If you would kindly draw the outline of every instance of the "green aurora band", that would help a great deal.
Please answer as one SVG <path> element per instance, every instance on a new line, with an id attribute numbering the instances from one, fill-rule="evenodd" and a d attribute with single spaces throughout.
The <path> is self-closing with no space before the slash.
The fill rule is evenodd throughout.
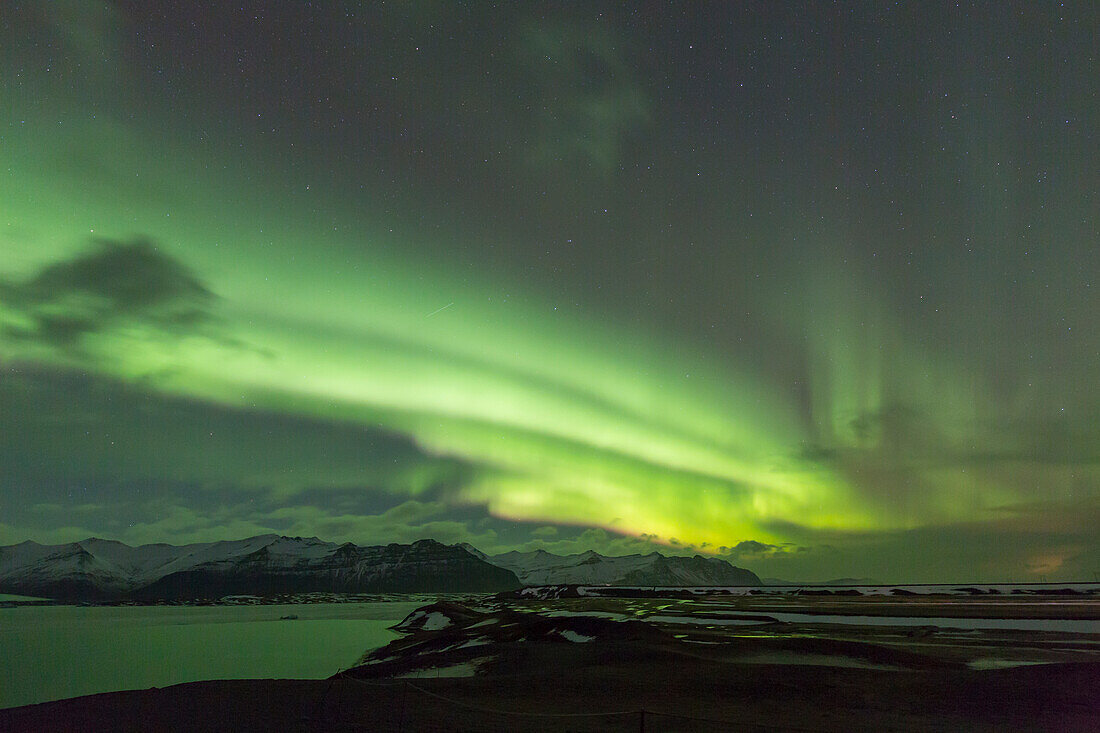
<path id="1" fill-rule="evenodd" d="M 507 255 L 509 237 L 490 238 L 454 222 L 426 197 L 419 213 L 388 215 L 374 193 L 349 194 L 349 171 L 285 160 L 280 145 L 255 133 L 245 136 L 214 114 L 186 124 L 107 111 L 70 81 L 57 81 L 29 65 L 18 78 L 5 73 L 2 91 L 15 104 L 4 132 L 5 169 L 0 192 L 0 366 L 96 374 L 166 398 L 182 398 L 239 410 L 302 415 L 407 436 L 424 455 L 473 467 L 445 501 L 456 507 L 484 507 L 493 517 L 541 525 L 593 527 L 666 545 L 715 552 L 751 540 L 773 548 L 834 544 L 872 547 L 874 538 L 962 527 L 1018 528 L 1020 507 L 1034 506 L 1049 537 L 1010 561 L 1033 573 L 1056 572 L 1068 558 L 1078 574 L 1096 549 L 1066 516 L 1094 514 L 1100 479 L 1092 430 L 1073 432 L 1065 460 L 1049 458 L 1020 420 L 1051 400 L 1020 379 L 1007 386 L 975 354 L 989 344 L 945 337 L 913 320 L 871 270 L 827 253 L 844 249 L 850 234 L 790 224 L 815 244 L 765 284 L 731 270 L 729 311 L 697 316 L 733 330 L 735 303 L 752 303 L 751 326 L 768 337 L 757 343 L 675 326 L 675 318 L 647 312 L 682 284 L 661 262 L 678 245 L 674 235 L 646 246 L 655 257 L 622 277 L 646 276 L 638 301 L 622 306 L 578 296 Z M 113 252 L 171 264 L 194 280 L 201 316 L 192 324 L 141 308 L 115 313 L 112 295 L 85 284 L 33 296 L 52 268 L 89 265 Z M 646 94 L 624 85 L 602 98 L 576 100 L 572 114 L 553 117 L 519 165 L 550 167 L 570 155 L 590 158 L 596 182 L 615 175 L 624 145 L 612 131 L 596 138 L 558 128 L 590 125 L 606 131 L 655 124 Z M 80 53 L 108 59 L 81 72 L 94 87 L 117 95 L 126 85 L 111 53 L 117 10 L 83 36 L 69 15 L 55 25 L 70 32 L 69 66 Z M 291 494 L 310 484 L 306 478 L 275 481 L 258 469 L 254 481 Z M 545 54 L 578 41 L 567 35 L 526 41 Z M 77 322 L 69 339 L 42 337 L 42 323 Z M 433 487 L 428 479 L 386 487 L 415 499 Z M 596 39 L 607 64 L 627 73 L 612 44 Z M 1097 395 L 1075 389 L 1058 395 L 1079 395 L 1082 413 Z M 1070 365 L 1066 380 L 1079 385 L 1088 370 Z M 983 572 L 1012 573 L 992 562 Z"/>

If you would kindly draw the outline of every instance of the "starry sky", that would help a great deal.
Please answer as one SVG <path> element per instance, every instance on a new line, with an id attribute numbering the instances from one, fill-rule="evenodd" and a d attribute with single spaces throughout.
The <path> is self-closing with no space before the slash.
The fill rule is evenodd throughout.
<path id="1" fill-rule="evenodd" d="M 1093 579 L 1100 568 L 1100 12 L 1096 3 L 719 3 L 257 2 L 113 0 L 10 1 L 0 7 L 0 543 L 71 541 L 94 535 L 135 543 L 227 540 L 268 532 L 370 544 L 430 537 L 495 552 L 517 549 L 717 555 L 765 576 L 804 580 L 862 576 L 897 582 Z"/>

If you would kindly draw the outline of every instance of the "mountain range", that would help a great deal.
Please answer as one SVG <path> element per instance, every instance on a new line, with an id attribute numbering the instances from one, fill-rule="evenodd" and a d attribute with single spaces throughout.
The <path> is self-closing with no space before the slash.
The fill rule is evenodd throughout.
<path id="1" fill-rule="evenodd" d="M 0 548 L 0 592 L 52 598 L 89 600 L 131 598 L 140 601 L 214 599 L 229 595 L 274 595 L 284 593 L 330 592 L 337 593 L 420 592 L 493 592 L 521 587 L 514 573 L 485 562 L 458 546 L 447 546 L 433 540 L 378 546 L 358 546 L 351 543 L 338 544 L 311 538 L 264 535 L 241 540 L 175 546 L 160 544 L 132 547 L 116 541 L 93 538 L 69 544 L 46 546 L 31 542 Z"/>
<path id="2" fill-rule="evenodd" d="M 151 544 L 134 547 L 115 541 L 96 538 L 60 545 L 41 545 L 30 541 L 0 548 L 0 592 L 65 600 L 136 600 L 142 602 L 215 599 L 230 595 L 271 595 L 316 592 L 349 593 L 414 592 L 494 592 L 517 589 L 525 585 L 573 584 L 649 586 L 761 585 L 757 575 L 716 558 L 666 556 L 655 553 L 610 558 L 591 551 L 566 557 L 539 550 L 527 553 L 513 552 L 489 556 L 468 545 L 445 545 L 427 538 L 410 544 L 363 546 L 326 542 L 316 538 L 286 537 L 270 534 L 239 540 L 183 545 Z"/>
<path id="3" fill-rule="evenodd" d="M 802 582 L 770 577 L 762 579 L 764 584 L 770 586 L 801 586 L 805 585 L 828 586 L 878 586 L 887 585 L 883 582 L 873 578 L 837 578 L 824 581 Z"/>
<path id="4" fill-rule="evenodd" d="M 763 585 L 761 579 L 749 570 L 737 567 L 724 560 L 696 555 L 692 557 L 666 556 L 656 552 L 613 557 L 602 555 L 593 551 L 563 556 L 540 550 L 525 553 L 516 551 L 489 556 L 468 545 L 463 545 L 468 551 L 487 562 L 514 572 L 524 585 L 531 586 L 567 584 L 628 586 L 736 586 Z"/>

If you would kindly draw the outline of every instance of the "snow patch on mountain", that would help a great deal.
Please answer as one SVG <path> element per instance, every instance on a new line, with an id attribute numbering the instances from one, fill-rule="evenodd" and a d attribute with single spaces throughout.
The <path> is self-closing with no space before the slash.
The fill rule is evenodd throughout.
<path id="1" fill-rule="evenodd" d="M 238 540 L 175 546 L 160 543 L 133 547 L 116 541 L 93 538 L 62 545 L 45 546 L 30 542 L 0 548 L 0 592 L 76 600 L 130 597 L 147 600 L 182 600 L 244 594 L 261 595 L 307 592 L 489 592 L 520 587 L 513 573 L 487 563 L 461 548 L 423 539 L 409 545 L 362 546 L 325 542 L 317 538 L 286 537 L 270 534 Z"/>

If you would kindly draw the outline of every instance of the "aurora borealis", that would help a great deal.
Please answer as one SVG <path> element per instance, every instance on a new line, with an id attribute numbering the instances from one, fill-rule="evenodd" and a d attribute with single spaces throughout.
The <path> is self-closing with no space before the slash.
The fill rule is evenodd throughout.
<path id="1" fill-rule="evenodd" d="M 717 553 L 762 575 L 801 580 L 859 576 L 899 582 L 1090 579 L 1100 570 L 1100 147 L 1100 13 L 1094 4 L 764 3 L 253 3 L 69 0 L 0 6 L 0 151 L 0 543 L 69 541 L 95 535 L 136 543 L 233 539 L 270 531 L 366 544 L 432 537 L 495 552 L 514 549 Z"/>

